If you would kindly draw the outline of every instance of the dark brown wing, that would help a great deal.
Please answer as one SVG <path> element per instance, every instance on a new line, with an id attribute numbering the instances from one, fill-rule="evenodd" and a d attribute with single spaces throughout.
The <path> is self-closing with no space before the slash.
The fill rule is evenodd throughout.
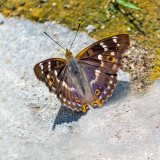
<path id="1" fill-rule="evenodd" d="M 72 110 L 81 111 L 86 112 L 86 107 L 88 107 L 88 104 L 82 100 L 78 93 L 78 91 L 74 88 L 77 88 L 73 85 L 72 78 L 72 77 L 69 71 L 67 69 L 67 73 L 64 79 L 63 80 L 60 92 L 59 93 L 57 96 L 63 106 L 67 106 L 66 107 L 71 109 Z"/>
<path id="2" fill-rule="evenodd" d="M 60 58 L 52 58 L 40 62 L 35 65 L 34 70 L 35 73 L 37 77 L 40 81 L 44 82 L 49 89 L 49 91 L 54 93 L 57 94 L 60 92 L 62 83 L 64 78 L 65 78 L 66 72 L 66 61 L 64 59 Z"/>
<path id="3" fill-rule="evenodd" d="M 117 35 L 103 39 L 94 43 L 80 52 L 76 57 L 76 58 L 81 64 L 86 63 L 93 67 L 106 73 L 112 74 L 116 74 L 121 65 L 122 55 L 129 45 L 129 36 L 126 34 L 121 34 Z"/>
<path id="4" fill-rule="evenodd" d="M 87 104 L 83 101 L 82 100 L 78 94 L 78 93 L 73 85 L 71 76 L 72 77 L 68 71 L 68 67 L 65 60 L 60 58 L 53 58 L 37 63 L 34 68 L 34 71 L 37 77 L 40 81 L 44 82 L 49 89 L 49 91 L 54 93 L 56 94 L 58 99 L 60 100 L 61 104 L 73 110 L 86 112 L 86 106 L 88 106 L 88 104 Z"/>
<path id="5" fill-rule="evenodd" d="M 94 101 L 96 101 L 96 102 L 99 107 L 103 105 L 101 104 L 106 101 L 111 95 L 112 97 L 112 92 L 114 91 L 116 86 L 118 82 L 117 81 L 117 75 L 115 74 L 109 74 L 96 69 L 91 68 L 89 64 L 84 63 L 84 64 L 80 66 L 82 67 L 84 71 L 87 76 L 90 83 L 91 88 L 92 88 L 93 93 L 93 97 L 95 97 L 95 99 L 90 103 L 93 107 L 94 105 Z"/>
<path id="6" fill-rule="evenodd" d="M 125 50 L 128 48 L 129 44 L 129 36 L 126 34 L 120 34 L 114 36 L 103 39 L 94 43 L 85 49 L 80 52 L 76 57 L 77 60 L 80 65 L 83 69 L 90 82 L 90 85 L 93 91 L 94 95 L 97 99 L 95 102 L 96 102 L 98 106 L 101 106 L 104 101 L 107 101 L 108 97 L 110 97 L 115 88 L 115 87 L 117 83 L 117 73 L 121 65 L 122 56 Z M 94 101 L 90 104 L 93 105 Z"/>

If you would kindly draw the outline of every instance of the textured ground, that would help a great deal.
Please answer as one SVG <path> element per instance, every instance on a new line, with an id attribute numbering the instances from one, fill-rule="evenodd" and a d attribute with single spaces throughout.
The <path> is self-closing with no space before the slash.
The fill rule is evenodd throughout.
<path id="1" fill-rule="evenodd" d="M 35 159 L 49 160 L 54 159 L 101 159 L 105 160 L 124 159 L 138 159 L 142 160 L 151 159 L 160 159 L 160 101 L 159 97 L 160 93 L 160 80 L 157 80 L 153 85 L 149 93 L 142 97 L 136 97 L 130 90 L 130 75 L 121 71 L 118 73 L 119 83 L 113 95 L 108 102 L 104 104 L 102 108 L 88 111 L 87 114 L 77 114 L 61 106 L 59 102 L 54 95 L 50 93 L 45 85 L 37 80 L 33 72 L 33 68 L 36 63 L 47 58 L 56 57 L 60 48 L 57 46 L 45 36 L 42 30 L 46 31 L 51 35 L 62 45 L 66 48 L 71 42 L 75 33 L 59 25 L 49 22 L 44 24 L 34 23 L 27 20 L 18 20 L 13 18 L 7 19 L 0 15 L 0 75 L 0 155 L 0 159 L 4 160 L 13 159 L 22 159 L 26 160 Z M 83 33 L 79 33 L 72 51 L 76 54 L 83 48 L 95 41 L 94 39 L 91 39 Z"/>

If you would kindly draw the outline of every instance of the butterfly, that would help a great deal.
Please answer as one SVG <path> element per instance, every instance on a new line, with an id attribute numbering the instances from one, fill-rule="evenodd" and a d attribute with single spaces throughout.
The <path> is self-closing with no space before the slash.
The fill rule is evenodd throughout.
<path id="1" fill-rule="evenodd" d="M 89 103 L 92 107 L 96 106 L 101 107 L 104 102 L 108 100 L 115 88 L 118 82 L 117 79 L 117 73 L 121 65 L 122 56 L 125 51 L 129 46 L 129 35 L 125 34 L 119 34 L 106 38 L 102 39 L 92 44 L 83 50 L 74 57 L 70 50 L 66 50 L 65 55 L 65 59 L 59 58 L 53 58 L 47 59 L 38 63 L 34 66 L 34 70 L 35 74 L 40 81 L 44 82 L 49 89 L 49 91 L 54 93 L 60 101 L 62 105 L 73 110 L 85 112 L 89 107 Z"/>

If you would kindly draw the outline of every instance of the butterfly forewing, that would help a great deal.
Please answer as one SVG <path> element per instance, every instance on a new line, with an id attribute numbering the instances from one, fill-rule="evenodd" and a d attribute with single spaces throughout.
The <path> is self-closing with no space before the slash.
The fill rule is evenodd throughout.
<path id="1" fill-rule="evenodd" d="M 121 35 L 117 35 L 103 39 L 94 43 L 79 53 L 76 57 L 77 59 L 81 64 L 86 63 L 90 65 L 94 68 L 98 68 L 98 69 L 110 74 L 116 74 L 121 65 L 122 55 L 129 45 L 129 36 L 126 34 L 119 34 Z"/>
<path id="2" fill-rule="evenodd" d="M 50 91 L 54 93 L 58 94 L 61 88 L 61 85 L 66 74 L 66 61 L 64 59 L 58 58 L 52 58 L 41 62 L 37 63 L 34 68 L 34 71 L 38 79 L 46 84 Z"/>

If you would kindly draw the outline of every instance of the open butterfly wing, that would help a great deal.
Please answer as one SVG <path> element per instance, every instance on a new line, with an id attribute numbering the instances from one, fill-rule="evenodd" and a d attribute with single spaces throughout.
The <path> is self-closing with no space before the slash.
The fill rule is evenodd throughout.
<path id="1" fill-rule="evenodd" d="M 121 65 L 122 55 L 129 45 L 129 36 L 126 34 L 121 34 L 117 35 L 103 39 L 94 43 L 80 52 L 76 57 L 80 64 L 86 63 L 90 65 L 92 67 L 102 71 L 109 74 L 116 74 Z"/>
<path id="2" fill-rule="evenodd" d="M 122 55 L 129 45 L 129 36 L 126 34 L 119 34 L 121 35 L 117 35 L 103 39 L 94 43 L 85 49 L 80 52 L 76 57 L 77 60 L 80 65 L 83 69 L 90 82 L 91 87 L 93 90 L 94 94 L 98 99 L 97 103 L 98 105 L 99 106 L 111 96 L 113 91 L 114 90 L 117 83 L 117 73 L 121 65 Z"/>
<path id="3" fill-rule="evenodd" d="M 44 82 L 49 89 L 49 91 L 54 93 L 57 94 L 58 94 L 61 89 L 61 86 L 66 73 L 66 61 L 64 59 L 60 58 L 51 58 L 44 61 L 37 63 L 34 68 L 34 71 L 37 77 L 40 81 Z"/>
<path id="4" fill-rule="evenodd" d="M 103 72 L 99 71 L 101 70 L 94 69 L 89 65 L 85 63 L 81 64 L 83 65 L 80 64 L 88 78 L 91 87 L 96 101 L 97 98 L 98 102 L 97 105 L 100 106 L 101 106 L 103 102 L 107 101 L 107 100 L 111 95 L 112 97 L 112 92 L 113 92 L 118 82 L 117 81 L 117 75 L 115 74 L 110 74 Z M 95 104 L 91 103 L 92 106 L 95 106 L 93 105 Z"/>
<path id="5" fill-rule="evenodd" d="M 89 105 L 87 104 L 83 101 L 79 95 L 78 90 L 77 92 L 76 87 L 74 87 L 71 76 L 70 72 L 67 69 L 67 73 L 63 81 L 60 92 L 59 93 L 57 96 L 59 99 L 62 105 L 67 107 L 71 109 L 72 110 L 81 111 L 86 112 L 86 107 Z"/>
<path id="6" fill-rule="evenodd" d="M 37 77 L 40 81 L 44 82 L 49 89 L 49 91 L 55 93 L 63 106 L 65 106 L 73 110 L 82 111 L 82 109 L 85 113 L 85 106 L 89 106 L 84 102 L 83 102 L 78 93 L 73 85 L 71 76 L 72 77 L 68 71 L 68 67 L 65 60 L 60 58 L 53 58 L 37 63 L 34 68 L 34 71 Z"/>

